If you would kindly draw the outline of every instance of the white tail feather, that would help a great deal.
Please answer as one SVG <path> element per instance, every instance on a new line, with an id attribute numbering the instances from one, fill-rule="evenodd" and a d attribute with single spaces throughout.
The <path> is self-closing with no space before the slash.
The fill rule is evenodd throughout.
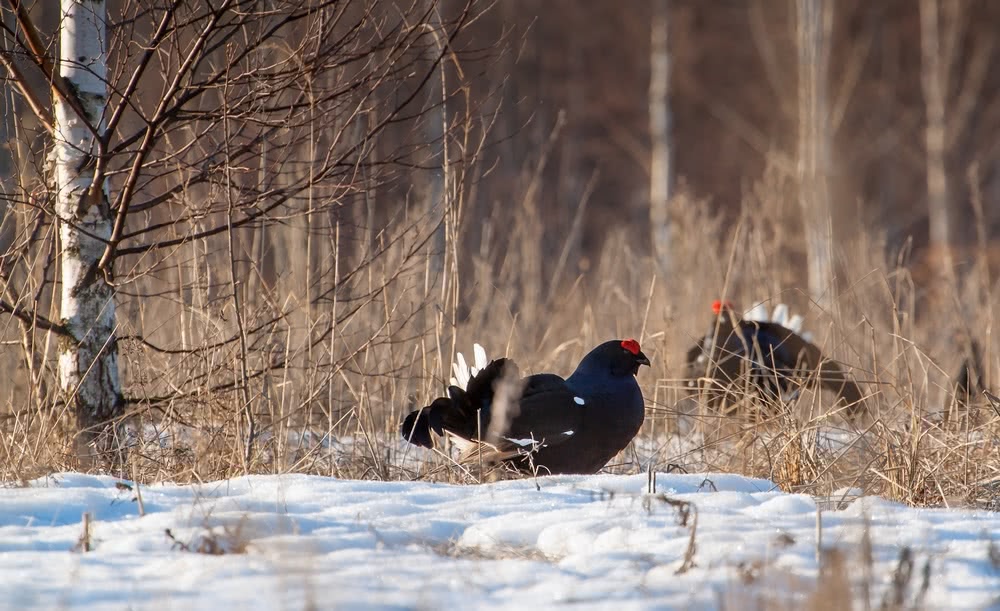
<path id="1" fill-rule="evenodd" d="M 485 349 L 479 344 L 475 343 L 473 347 L 473 359 L 474 365 L 470 366 L 461 352 L 456 352 L 456 359 L 452 366 L 452 370 L 454 374 L 450 379 L 451 384 L 467 390 L 468 382 L 487 366 L 489 362 Z"/>
<path id="2" fill-rule="evenodd" d="M 766 322 L 768 319 L 768 312 L 765 303 L 762 302 L 755 305 L 742 316 L 744 320 L 759 322 Z"/>
<path id="3" fill-rule="evenodd" d="M 470 373 L 468 365 L 462 353 L 458 352 L 453 368 L 454 375 L 451 379 L 452 384 L 461 388 L 464 389 L 466 388 L 470 379 Z"/>
<path id="4" fill-rule="evenodd" d="M 788 328 L 789 310 L 788 305 L 779 302 L 775 307 L 771 317 L 771 321 Z"/>
<path id="5" fill-rule="evenodd" d="M 475 367 L 477 371 L 482 371 L 488 364 L 487 354 L 484 348 L 479 343 L 474 343 L 474 353 Z"/>
<path id="6" fill-rule="evenodd" d="M 773 311 L 769 313 L 766 306 L 766 302 L 761 302 L 756 304 L 744 313 L 743 320 L 758 322 L 771 322 L 776 323 L 798 334 L 808 342 L 813 342 L 813 334 L 803 330 L 804 318 L 800 314 L 791 315 L 789 306 L 783 303 L 779 303 L 774 307 Z"/>

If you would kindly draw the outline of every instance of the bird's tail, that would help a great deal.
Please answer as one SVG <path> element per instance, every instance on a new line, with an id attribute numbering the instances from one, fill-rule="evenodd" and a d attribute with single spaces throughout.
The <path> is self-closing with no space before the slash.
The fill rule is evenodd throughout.
<path id="1" fill-rule="evenodd" d="M 436 398 L 430 405 L 414 411 L 406 416 L 401 426 L 400 431 L 403 438 L 412 443 L 429 448 L 434 446 L 431 430 L 439 436 L 450 433 L 462 439 L 471 440 L 486 434 L 490 421 L 490 408 L 493 402 L 494 384 L 509 371 L 516 371 L 516 366 L 505 357 L 490 362 L 476 372 L 468 381 L 465 389 L 455 385 L 448 386 L 447 396 Z"/>
<path id="2" fill-rule="evenodd" d="M 768 312 L 765 302 L 761 302 L 756 304 L 742 315 L 742 319 L 745 320 L 759 322 L 770 322 L 778 324 L 791 331 L 800 335 L 806 342 L 813 342 L 813 337 L 812 333 L 803 329 L 804 318 L 798 314 L 791 315 L 789 305 L 782 303 L 776 304 L 772 312 Z"/>
<path id="3" fill-rule="evenodd" d="M 470 380 L 478 375 L 478 373 L 486 368 L 489 363 L 485 349 L 479 343 L 474 343 L 473 348 L 474 361 L 470 366 L 465 359 L 463 353 L 459 352 L 456 355 L 456 359 L 452 366 L 453 374 L 450 380 L 452 386 L 456 386 L 462 389 L 466 389 Z"/>

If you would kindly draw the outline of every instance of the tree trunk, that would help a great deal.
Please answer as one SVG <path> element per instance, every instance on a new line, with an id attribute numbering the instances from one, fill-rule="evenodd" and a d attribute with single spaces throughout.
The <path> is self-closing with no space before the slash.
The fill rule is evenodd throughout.
<path id="1" fill-rule="evenodd" d="M 827 88 L 828 42 L 832 8 L 822 0 L 797 0 L 798 92 L 798 165 L 799 195 L 802 212 L 807 251 L 808 280 L 810 297 L 823 308 L 830 308 L 835 302 L 834 288 L 832 222 L 829 205 L 828 178 L 830 167 L 830 130 L 827 103 Z"/>
<path id="2" fill-rule="evenodd" d="M 950 248 L 951 231 L 950 227 L 948 186 L 945 162 L 946 140 L 945 97 L 947 72 L 944 68 L 946 62 L 941 59 L 942 50 L 940 42 L 939 7 L 938 0 L 921 0 L 919 8 L 921 29 L 921 58 L 922 64 L 921 81 L 927 115 L 925 129 L 927 199 L 928 203 L 930 259 L 935 270 L 935 288 L 948 287 L 953 273 Z M 943 298 L 944 292 L 937 295 Z"/>
<path id="3" fill-rule="evenodd" d="M 649 109 L 650 151 L 650 219 L 652 244 L 660 274 L 668 274 L 670 266 L 671 232 L 669 213 L 669 205 L 672 174 L 670 133 L 669 82 L 668 11 L 670 0 L 652 0 L 651 44 L 650 49 L 650 80 L 648 102 Z"/>
<path id="4" fill-rule="evenodd" d="M 423 135 L 427 166 L 433 168 L 428 174 L 428 183 L 426 187 L 426 208 L 433 234 L 430 246 L 425 298 L 428 302 L 442 304 L 442 308 L 425 308 L 427 331 L 452 328 L 453 321 L 447 308 L 451 277 L 446 272 L 450 268 L 447 254 L 450 217 L 450 176 L 448 142 L 447 73 L 445 60 L 441 58 L 428 88 Z M 428 6 L 433 7 L 428 19 L 430 35 L 435 43 L 427 45 L 426 60 L 430 65 L 445 52 L 445 42 L 442 38 L 440 7 L 429 1 Z M 446 367 L 448 362 L 446 356 L 454 351 L 442 348 L 445 338 L 440 335 L 431 333 L 438 343 L 439 366 Z M 451 337 L 452 348 L 455 340 Z"/>
<path id="5" fill-rule="evenodd" d="M 114 422 L 123 412 L 117 355 L 114 291 L 97 266 L 113 228 L 106 183 L 95 183 L 95 169 L 98 144 L 94 132 L 100 132 L 107 100 L 105 44 L 107 40 L 105 2 L 101 0 L 62 0 L 59 72 L 65 79 L 83 114 L 78 114 L 75 102 L 56 94 L 54 103 L 56 126 L 53 150 L 57 213 L 59 220 L 61 279 L 61 318 L 69 336 L 61 339 L 59 346 L 59 377 L 61 389 L 77 420 L 77 450 L 83 459 L 92 459 L 97 452 L 102 463 L 115 462 L 121 456 L 113 450 L 120 446 Z"/>
<path id="6" fill-rule="evenodd" d="M 9 204 L 14 200 L 14 194 L 20 185 L 15 178 L 15 169 L 13 159 L 13 148 L 15 144 L 14 130 L 12 129 L 15 113 L 13 105 L 14 95 L 5 91 L 0 106 L 0 110 L 3 114 L 0 118 L 0 254 L 8 254 L 14 242 L 16 232 L 14 215 Z M 13 261 L 5 257 L 0 263 L 0 279 L 6 280 L 8 271 Z"/>

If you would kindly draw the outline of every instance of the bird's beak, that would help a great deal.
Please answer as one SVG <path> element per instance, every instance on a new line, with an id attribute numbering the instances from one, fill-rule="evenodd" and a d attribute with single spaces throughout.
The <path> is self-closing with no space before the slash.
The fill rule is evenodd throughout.
<path id="1" fill-rule="evenodd" d="M 650 366 L 651 365 L 650 361 L 643 352 L 640 351 L 636 356 L 636 360 L 637 364 L 642 365 Z"/>

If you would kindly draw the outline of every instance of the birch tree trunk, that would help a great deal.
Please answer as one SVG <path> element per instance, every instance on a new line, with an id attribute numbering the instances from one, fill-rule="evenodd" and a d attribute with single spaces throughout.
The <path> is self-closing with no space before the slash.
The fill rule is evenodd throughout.
<path id="1" fill-rule="evenodd" d="M 54 94 L 55 134 L 53 150 L 57 213 L 59 221 L 61 281 L 61 321 L 68 335 L 61 338 L 59 345 L 59 381 L 64 397 L 76 416 L 78 453 L 85 458 L 96 450 L 104 461 L 114 457 L 105 454 L 118 446 L 113 422 L 123 411 L 117 354 L 114 293 L 105 275 L 98 271 L 98 264 L 113 229 L 106 183 L 95 179 L 99 145 L 96 135 L 102 132 L 103 115 L 107 104 L 106 67 L 106 9 L 104 0 L 61 0 L 60 52 L 58 70 L 68 86 L 71 95 Z"/>
<path id="2" fill-rule="evenodd" d="M 831 144 L 827 94 L 828 44 L 832 7 L 822 0 L 796 0 L 797 19 L 798 73 L 798 164 L 799 194 L 807 249 L 808 280 L 810 297 L 820 306 L 829 309 L 835 302 L 834 288 L 832 219 L 830 213 L 828 183 Z"/>
<path id="3" fill-rule="evenodd" d="M 669 0 L 652 0 L 652 12 L 650 58 L 650 80 L 648 100 L 651 148 L 650 161 L 650 219 L 652 244 L 657 263 L 661 274 L 668 274 L 670 269 L 671 234 L 669 206 L 672 172 L 670 135 L 669 78 L 668 14 Z"/>

